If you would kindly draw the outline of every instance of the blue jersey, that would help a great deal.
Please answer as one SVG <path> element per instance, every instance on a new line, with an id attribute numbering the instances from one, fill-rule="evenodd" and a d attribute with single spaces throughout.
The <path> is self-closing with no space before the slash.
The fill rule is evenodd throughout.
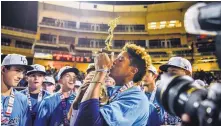
<path id="1" fill-rule="evenodd" d="M 110 104 L 105 105 L 100 108 L 100 111 L 107 124 L 111 126 L 146 126 L 149 118 L 155 121 L 154 116 L 154 115 L 151 114 L 150 109 L 152 107 L 145 107 L 148 106 L 151 104 L 145 95 L 141 90 L 141 89 L 135 86 L 117 94 L 115 98 L 113 98 L 112 102 L 108 103 Z M 107 88 L 108 94 L 110 96 L 111 96 L 120 88 L 119 86 L 115 86 L 115 88 Z M 157 119 L 158 117 L 155 116 Z"/>
<path id="2" fill-rule="evenodd" d="M 21 126 L 30 126 L 31 124 L 31 117 L 28 105 L 28 100 L 26 96 L 19 92 L 13 89 L 15 97 L 14 100 L 13 109 L 9 120 L 10 120 L 8 124 L 6 125 Z M 1 94 L 1 98 L 3 107 L 3 111 L 6 112 L 6 108 L 7 109 L 10 96 L 2 96 Z M 5 125 L 3 124 L 2 124 L 0 125 Z"/>
<path id="3" fill-rule="evenodd" d="M 54 94 L 49 96 L 44 99 L 43 100 L 40 105 L 38 111 L 35 121 L 34 125 L 37 126 L 59 126 L 63 125 L 63 113 L 62 102 L 60 96 L 62 94 L 58 93 L 56 93 Z M 66 111 L 68 112 L 73 101 L 75 97 L 75 94 L 70 94 L 72 95 L 65 99 L 66 103 Z"/>
<path id="4" fill-rule="evenodd" d="M 151 101 L 157 110 L 158 114 L 160 118 L 160 124 L 163 125 L 178 125 L 181 121 L 181 119 L 179 117 L 170 115 L 168 112 L 166 112 L 162 105 L 158 103 L 158 102 L 155 96 L 154 95 L 154 99 L 155 100 Z M 148 99 L 150 100 L 152 93 L 148 92 L 149 93 L 145 93 Z"/>
<path id="5" fill-rule="evenodd" d="M 35 94 L 30 94 L 31 102 L 32 109 L 32 113 L 36 114 L 38 110 L 38 108 L 41 102 L 38 102 L 38 97 L 39 93 Z M 43 99 L 50 95 L 49 92 L 48 92 L 44 90 L 42 92 L 42 99 Z M 24 94 L 25 96 L 28 90 L 27 88 L 21 91 L 20 92 Z"/>

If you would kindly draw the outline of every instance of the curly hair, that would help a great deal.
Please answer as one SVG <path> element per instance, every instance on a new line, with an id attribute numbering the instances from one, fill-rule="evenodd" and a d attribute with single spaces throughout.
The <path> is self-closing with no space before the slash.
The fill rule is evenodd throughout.
<path id="1" fill-rule="evenodd" d="M 148 54 L 147 53 L 144 48 L 141 47 L 134 44 L 127 44 L 123 47 L 123 51 L 125 51 L 129 54 L 130 60 L 130 65 L 133 66 L 137 67 L 138 68 L 138 72 L 134 75 L 133 82 L 137 83 L 138 82 L 142 80 L 145 75 L 148 68 L 151 64 L 152 63 L 150 55 Z"/>

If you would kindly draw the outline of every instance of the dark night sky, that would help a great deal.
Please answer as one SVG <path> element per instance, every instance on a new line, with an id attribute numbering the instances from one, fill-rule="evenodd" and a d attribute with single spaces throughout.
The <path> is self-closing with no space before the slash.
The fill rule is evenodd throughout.
<path id="1" fill-rule="evenodd" d="M 4 26 L 9 26 L 23 29 L 35 31 L 37 30 L 37 1 L 1 1 L 1 25 Z"/>
<path id="2" fill-rule="evenodd" d="M 4 26 L 9 26 L 24 29 L 28 30 L 37 31 L 37 14 L 38 2 L 36 1 L 1 1 L 1 25 Z M 99 3 L 103 4 L 122 5 L 128 5 L 135 4 L 133 5 L 146 4 L 152 4 L 161 3 L 165 3 L 165 1 L 115 1 L 100 1 L 94 2 L 96 1 L 92 1 L 89 3 Z"/>

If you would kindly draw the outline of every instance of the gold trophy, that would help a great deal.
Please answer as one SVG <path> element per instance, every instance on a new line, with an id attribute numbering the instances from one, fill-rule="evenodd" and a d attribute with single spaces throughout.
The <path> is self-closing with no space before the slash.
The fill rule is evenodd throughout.
<path id="1" fill-rule="evenodd" d="M 112 47 L 112 41 L 113 37 L 114 33 L 113 35 L 114 30 L 117 26 L 118 22 L 119 24 L 119 18 L 121 17 L 119 17 L 115 18 L 114 20 L 112 20 L 108 23 L 109 29 L 108 30 L 109 34 L 105 41 L 105 46 L 106 44 L 105 50 L 110 51 L 110 50 Z"/>
<path id="2" fill-rule="evenodd" d="M 105 41 L 105 43 L 106 47 L 100 50 L 102 51 L 99 52 L 104 52 L 108 54 L 109 55 L 111 60 L 113 61 L 114 59 L 114 52 L 111 51 L 112 47 L 112 42 L 114 29 L 116 28 L 118 23 L 119 23 L 119 18 L 121 17 L 119 17 L 115 18 L 116 19 L 110 21 L 108 24 L 109 28 L 108 30 L 109 34 Z M 100 95 L 100 105 L 104 105 L 107 104 L 109 98 L 107 94 L 107 90 L 105 85 L 102 85 Z"/>

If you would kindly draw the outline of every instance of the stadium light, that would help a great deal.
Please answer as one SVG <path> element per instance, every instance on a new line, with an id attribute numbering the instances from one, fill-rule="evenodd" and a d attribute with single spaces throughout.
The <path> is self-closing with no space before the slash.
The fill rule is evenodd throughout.
<path id="1" fill-rule="evenodd" d="M 156 22 L 152 22 L 149 24 L 153 25 L 156 25 Z"/>
<path id="2" fill-rule="evenodd" d="M 173 20 L 169 22 L 172 23 L 170 24 L 178 22 L 175 20 Z"/>
<path id="3" fill-rule="evenodd" d="M 166 24 L 166 21 L 161 21 L 160 24 Z"/>
<path id="4" fill-rule="evenodd" d="M 175 26 L 175 24 L 169 24 L 169 26 Z"/>

